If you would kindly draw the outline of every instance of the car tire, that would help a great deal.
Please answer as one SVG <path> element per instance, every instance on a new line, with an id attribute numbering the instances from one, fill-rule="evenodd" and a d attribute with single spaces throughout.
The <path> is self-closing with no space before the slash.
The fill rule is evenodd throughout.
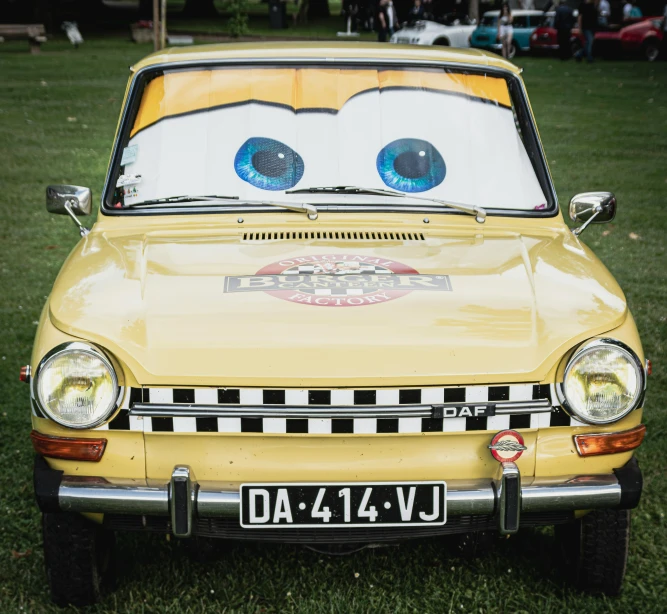
<path id="1" fill-rule="evenodd" d="M 562 552 L 566 571 L 578 589 L 589 593 L 616 596 L 620 594 L 627 564 L 630 530 L 630 510 L 598 510 L 590 513 L 570 524 L 556 526 L 556 538 Z"/>
<path id="2" fill-rule="evenodd" d="M 446 39 L 438 39 L 433 42 L 433 46 L 450 46 L 450 44 L 448 40 Z"/>
<path id="3" fill-rule="evenodd" d="M 509 59 L 512 59 L 516 57 L 519 48 L 515 41 L 513 39 L 510 49 Z"/>
<path id="4" fill-rule="evenodd" d="M 660 42 L 656 39 L 651 39 L 644 42 L 642 48 L 642 52 L 645 59 L 650 62 L 656 61 L 660 54 Z"/>
<path id="5" fill-rule="evenodd" d="M 576 56 L 583 48 L 581 41 L 577 38 L 576 38 L 571 41 L 570 45 L 570 49 L 572 57 Z"/>
<path id="6" fill-rule="evenodd" d="M 76 513 L 42 513 L 42 526 L 46 572 L 52 601 L 59 606 L 85 606 L 95 604 L 104 593 L 113 588 L 115 579 L 114 558 L 114 534 Z"/>

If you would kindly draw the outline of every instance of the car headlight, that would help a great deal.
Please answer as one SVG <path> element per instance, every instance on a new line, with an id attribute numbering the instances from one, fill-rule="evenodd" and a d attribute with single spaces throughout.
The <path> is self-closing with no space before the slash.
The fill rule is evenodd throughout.
<path id="1" fill-rule="evenodd" d="M 643 395 L 645 378 L 643 368 L 638 358 L 627 346 L 613 339 L 597 339 L 583 346 L 573 355 L 564 372 L 563 392 L 567 406 L 576 417 L 582 421 L 594 424 L 604 424 L 619 420 L 638 406 Z"/>
<path id="2" fill-rule="evenodd" d="M 45 356 L 38 366 L 33 383 L 33 396 L 44 413 L 54 421 L 66 427 L 82 429 L 97 426 L 106 420 L 116 408 L 116 404 L 119 396 L 119 382 L 114 368 L 109 359 L 99 350 L 89 345 L 78 342 L 64 344 L 55 348 Z"/>

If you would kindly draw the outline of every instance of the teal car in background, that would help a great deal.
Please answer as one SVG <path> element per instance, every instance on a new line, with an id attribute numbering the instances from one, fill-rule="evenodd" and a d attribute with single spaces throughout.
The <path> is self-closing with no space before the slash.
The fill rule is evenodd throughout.
<path id="1" fill-rule="evenodd" d="M 526 52 L 530 50 L 530 36 L 537 27 L 541 25 L 544 18 L 544 12 L 537 10 L 513 10 L 512 14 L 513 18 L 513 38 L 510 57 L 514 57 L 517 52 Z M 478 48 L 501 53 L 501 45 L 498 39 L 498 26 L 499 10 L 485 12 L 478 26 L 471 35 L 470 46 L 474 48 Z"/>

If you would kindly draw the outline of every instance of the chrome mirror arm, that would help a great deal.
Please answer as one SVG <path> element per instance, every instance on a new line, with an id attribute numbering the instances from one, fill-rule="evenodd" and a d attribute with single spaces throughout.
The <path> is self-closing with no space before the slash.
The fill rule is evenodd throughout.
<path id="1" fill-rule="evenodd" d="M 72 208 L 71 201 L 67 200 L 63 206 L 68 215 L 70 216 L 79 229 L 80 235 L 83 238 L 89 234 L 90 230 L 83 226 L 77 217 Z"/>
<path id="2" fill-rule="evenodd" d="M 609 192 L 589 192 L 575 195 L 571 200 L 569 206 L 569 216 L 572 221 L 576 223 L 584 222 L 578 227 L 571 230 L 575 237 L 579 237 L 584 230 L 592 223 L 605 223 L 610 222 L 614 219 L 616 211 L 616 199 L 613 193 Z"/>
<path id="3" fill-rule="evenodd" d="M 602 205 L 596 205 L 593 210 L 594 212 L 589 219 L 585 221 L 582 225 L 576 228 L 572 229 L 572 233 L 577 237 L 581 235 L 581 234 L 594 220 L 603 210 Z"/>
<path id="4" fill-rule="evenodd" d="M 92 194 L 90 189 L 85 187 L 70 185 L 49 185 L 46 190 L 46 208 L 48 212 L 63 215 L 68 215 L 74 222 L 79 230 L 80 236 L 85 237 L 90 231 L 82 225 L 77 216 L 88 215 L 92 212 Z"/>

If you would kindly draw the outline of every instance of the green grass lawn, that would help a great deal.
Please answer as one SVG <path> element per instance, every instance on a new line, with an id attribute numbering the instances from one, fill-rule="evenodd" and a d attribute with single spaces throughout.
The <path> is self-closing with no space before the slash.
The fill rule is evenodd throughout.
<path id="1" fill-rule="evenodd" d="M 460 560 L 439 540 L 368 550 L 346 557 L 328 557 L 294 546 L 257 546 L 230 544 L 224 559 L 207 565 L 190 561 L 183 543 L 143 535 L 120 535 L 120 588 L 93 612 L 417 612 L 661 612 L 665 610 L 667 480 L 664 470 L 666 437 L 667 289 L 667 64 L 602 61 L 590 66 L 545 59 L 520 59 L 562 206 L 575 192 L 604 189 L 616 192 L 620 208 L 614 224 L 588 229 L 584 236 L 624 287 L 653 367 L 647 402 L 648 439 L 638 453 L 645 477 L 645 495 L 633 518 L 633 533 L 625 592 L 619 599 L 592 598 L 572 591 L 554 566 L 552 537 L 549 531 L 524 531 L 509 539 L 500 540 L 489 555 L 473 561 Z M 69 219 L 47 215 L 43 202 L 46 183 L 72 183 L 91 186 L 97 198 L 100 192 L 129 67 L 150 49 L 117 41 L 90 41 L 76 52 L 64 43 L 49 43 L 40 56 L 29 56 L 26 44 L 0 45 L 0 299 L 0 613 L 60 611 L 49 603 L 43 568 L 38 512 L 33 501 L 31 475 L 33 454 L 28 437 L 30 422 L 27 386 L 18 382 L 19 367 L 29 361 L 36 322 L 56 274 L 79 236 Z"/>

